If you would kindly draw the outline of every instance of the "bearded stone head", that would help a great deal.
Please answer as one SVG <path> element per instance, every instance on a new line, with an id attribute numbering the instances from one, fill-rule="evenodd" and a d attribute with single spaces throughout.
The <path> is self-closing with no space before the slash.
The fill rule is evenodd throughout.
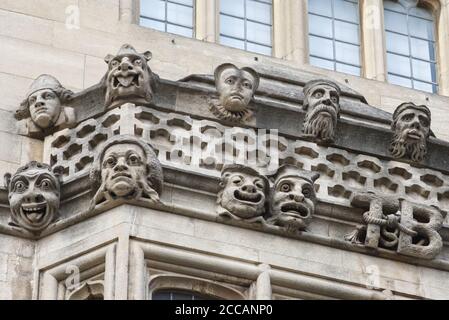
<path id="1" fill-rule="evenodd" d="M 319 80 L 309 81 L 303 89 L 304 97 L 303 109 L 307 111 L 303 126 L 303 133 L 317 140 L 325 142 L 331 142 L 334 140 L 335 132 L 340 113 L 340 102 L 339 104 L 341 90 L 337 84 L 328 80 Z"/>
<path id="2" fill-rule="evenodd" d="M 59 178 L 61 173 L 59 169 L 52 170 L 51 166 L 33 161 L 22 167 L 20 167 L 14 175 L 8 174 L 5 175 L 5 185 L 8 190 L 8 197 L 11 210 L 11 224 L 25 229 L 34 233 L 39 233 L 46 228 L 57 219 L 60 201 L 60 182 Z"/>
<path id="3" fill-rule="evenodd" d="M 302 170 L 295 166 L 289 165 L 280 167 L 275 177 L 274 184 L 271 191 L 271 208 L 270 217 L 268 221 L 276 225 L 284 227 L 288 230 L 294 232 L 300 230 L 305 230 L 311 220 L 315 210 L 315 205 L 317 200 L 314 187 L 314 183 L 320 174 Z"/>
<path id="4" fill-rule="evenodd" d="M 91 203 L 91 208 L 100 203 L 105 201 L 119 198 L 145 200 L 152 202 L 157 202 L 162 191 L 163 178 L 161 165 L 153 149 L 147 144 L 132 136 L 125 136 L 116 136 L 106 142 L 98 153 L 91 171 L 90 177 L 95 190 L 98 189 Z"/>
<path id="5" fill-rule="evenodd" d="M 147 63 L 151 59 L 152 55 L 149 50 L 141 54 L 136 51 L 130 44 L 124 44 L 116 55 L 107 55 L 104 60 L 108 65 L 108 69 L 107 73 L 103 79 L 106 87 L 105 103 L 107 108 L 112 108 L 127 102 L 137 104 L 148 104 L 152 100 L 156 86 L 159 77 L 153 73 Z"/>
<path id="6" fill-rule="evenodd" d="M 57 79 L 50 75 L 43 74 L 33 81 L 27 94 L 27 98 L 22 102 L 20 107 L 16 112 L 15 117 L 19 120 L 30 118 L 33 124 L 41 130 L 44 130 L 53 127 L 74 122 L 74 114 L 72 115 L 71 108 L 66 108 L 62 106 L 72 98 L 73 92 L 64 88 Z"/>
<path id="7" fill-rule="evenodd" d="M 241 165 L 225 165 L 222 171 L 220 186 L 223 189 L 219 192 L 217 202 L 219 207 L 232 215 L 241 219 L 250 219 L 264 215 L 265 209 L 266 197 L 269 187 L 269 183 L 267 179 L 252 168 Z"/>
<path id="8" fill-rule="evenodd" d="M 240 69 L 232 64 L 226 63 L 217 67 L 215 71 L 215 83 L 219 98 L 211 107 L 214 114 L 221 119 L 232 121 L 240 121 L 244 120 L 250 116 L 251 112 L 248 106 L 254 95 L 259 85 L 259 76 L 256 71 L 251 68 L 245 67 Z"/>
<path id="9" fill-rule="evenodd" d="M 427 152 L 427 140 L 430 134 L 431 116 L 429 108 L 423 105 L 418 106 L 411 102 L 400 104 L 393 115 L 392 129 L 394 133 L 390 148 L 390 152 L 394 158 L 407 158 L 415 162 L 421 162 L 424 158 Z"/>

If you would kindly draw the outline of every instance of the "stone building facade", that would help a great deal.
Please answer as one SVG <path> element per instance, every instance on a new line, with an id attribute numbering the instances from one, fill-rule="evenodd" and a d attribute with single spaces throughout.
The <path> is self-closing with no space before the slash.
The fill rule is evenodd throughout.
<path id="1" fill-rule="evenodd" d="M 447 299 L 449 262 L 447 213 L 449 209 L 448 116 L 449 74 L 448 44 L 449 4 L 444 1 L 400 1 L 389 4 L 425 8 L 435 17 L 435 38 L 436 92 L 431 93 L 390 84 L 389 48 L 384 29 L 386 17 L 382 0 L 333 0 L 357 5 L 360 33 L 360 77 L 311 65 L 310 25 L 311 5 L 322 0 L 260 0 L 254 2 L 271 5 L 271 56 L 220 45 L 222 35 L 220 0 L 197 0 L 192 3 L 192 38 L 144 27 L 142 20 L 143 1 L 127 0 L 4 0 L 0 2 L 0 88 L 3 98 L 0 104 L 0 172 L 6 183 L 0 190 L 0 299 L 159 299 L 172 297 L 243 299 Z M 167 1 L 173 5 L 190 1 Z"/>

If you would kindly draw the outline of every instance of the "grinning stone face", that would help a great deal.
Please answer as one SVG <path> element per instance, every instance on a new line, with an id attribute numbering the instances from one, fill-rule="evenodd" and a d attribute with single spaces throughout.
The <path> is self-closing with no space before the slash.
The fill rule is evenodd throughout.
<path id="1" fill-rule="evenodd" d="M 39 232 L 46 228 L 50 223 L 54 221 L 57 216 L 59 207 L 60 186 L 59 181 L 55 175 L 47 170 L 33 167 L 26 170 L 15 174 L 9 183 L 9 199 L 12 215 L 12 221 L 16 224 L 24 228 L 33 232 Z"/>
<path id="2" fill-rule="evenodd" d="M 29 109 L 32 121 L 39 127 L 43 129 L 48 128 L 56 122 L 60 114 L 61 110 L 61 104 L 60 100 L 56 94 L 52 90 L 48 89 L 44 89 L 33 93 L 28 97 Z"/>
<path id="3" fill-rule="evenodd" d="M 124 197 L 131 195 L 137 191 L 138 187 L 138 181 L 144 180 L 147 174 L 146 170 L 146 157 L 144 152 L 141 147 L 135 144 L 127 143 L 129 144 L 119 144 L 113 145 L 106 150 L 103 158 L 101 176 L 106 185 L 106 188 L 113 196 Z"/>
<path id="4" fill-rule="evenodd" d="M 265 197 L 265 192 L 268 186 L 264 180 L 258 176 L 242 172 L 228 172 L 223 175 L 224 188 L 219 197 L 219 203 L 223 208 L 227 210 L 232 214 L 243 219 L 248 219 L 262 215 L 264 213 L 266 196 Z"/>

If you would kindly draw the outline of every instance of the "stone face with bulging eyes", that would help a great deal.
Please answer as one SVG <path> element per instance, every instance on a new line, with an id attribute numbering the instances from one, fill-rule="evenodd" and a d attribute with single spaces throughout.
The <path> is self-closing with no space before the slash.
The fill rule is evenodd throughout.
<path id="1" fill-rule="evenodd" d="M 304 88 L 304 97 L 303 108 L 307 111 L 303 126 L 303 133 L 306 135 L 311 137 L 316 140 L 324 142 L 332 142 L 335 138 L 335 132 L 340 112 L 340 88 L 333 82 L 326 80 L 313 80 L 306 84 Z"/>
<path id="2" fill-rule="evenodd" d="M 23 228 L 33 233 L 39 233 L 46 228 L 57 219 L 60 200 L 60 190 L 59 173 L 54 173 L 48 165 L 33 161 L 18 169 L 15 175 L 5 174 L 5 183 L 8 189 L 8 197 L 11 209 L 11 220 L 10 224 Z"/>
<path id="3" fill-rule="evenodd" d="M 401 104 L 395 111 L 393 115 L 392 129 L 394 133 L 392 141 L 389 150 L 393 157 L 398 158 L 404 158 L 409 159 L 415 162 L 421 162 L 424 158 L 427 152 L 427 140 L 430 134 L 431 114 L 429 109 L 425 105 L 418 106 L 410 102 Z"/>
<path id="4" fill-rule="evenodd" d="M 222 188 L 218 195 L 217 203 L 219 207 L 219 211 L 240 219 L 250 219 L 262 216 L 265 211 L 266 194 L 269 186 L 266 178 L 251 168 L 239 165 L 228 165 L 223 168 L 222 173 L 221 181 L 220 185 Z"/>
<path id="5" fill-rule="evenodd" d="M 316 197 L 314 186 L 314 182 L 320 174 L 304 171 L 294 166 L 289 165 L 285 165 L 278 170 L 271 193 L 270 201 L 271 209 L 268 221 L 276 225 L 284 227 L 289 231 L 294 232 L 300 230 L 305 230 L 312 218 L 315 209 Z"/>

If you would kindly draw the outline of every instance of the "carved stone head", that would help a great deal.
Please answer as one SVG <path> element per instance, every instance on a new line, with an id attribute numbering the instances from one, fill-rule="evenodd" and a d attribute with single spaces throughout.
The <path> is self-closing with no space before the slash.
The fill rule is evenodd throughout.
<path id="1" fill-rule="evenodd" d="M 225 165 L 222 171 L 220 187 L 223 189 L 219 192 L 217 202 L 219 207 L 228 213 L 241 219 L 249 219 L 264 215 L 265 210 L 266 197 L 269 187 L 269 183 L 267 179 L 252 168 L 241 165 Z"/>
<path id="2" fill-rule="evenodd" d="M 418 106 L 411 102 L 400 104 L 393 115 L 392 129 L 394 133 L 393 139 L 390 146 L 390 151 L 393 157 L 398 158 L 407 158 L 418 163 L 423 160 L 427 152 L 427 140 L 430 134 L 431 114 L 429 108 L 423 105 Z"/>
<path id="3" fill-rule="evenodd" d="M 33 161 L 22 167 L 20 167 L 14 175 L 8 174 L 5 175 L 5 185 L 8 190 L 8 197 L 11 210 L 11 224 L 21 227 L 34 233 L 39 233 L 47 227 L 51 223 L 57 219 L 60 201 L 60 183 L 59 178 L 61 173 L 58 169 L 53 171 L 49 165 Z"/>
<path id="4" fill-rule="evenodd" d="M 317 140 L 325 142 L 331 142 L 334 140 L 335 132 L 340 113 L 340 106 L 339 102 L 340 98 L 341 90 L 337 84 L 328 80 L 320 80 L 309 81 L 303 89 L 304 97 L 303 109 L 307 111 L 303 126 L 303 130 L 304 134 L 308 135 Z"/>
<path id="5" fill-rule="evenodd" d="M 126 135 L 122 136 L 116 136 L 110 139 L 102 146 L 97 155 L 92 168 L 90 176 L 94 188 L 99 187 L 92 201 L 91 208 L 104 201 L 120 198 L 146 200 L 152 202 L 157 202 L 162 191 L 163 177 L 161 164 L 152 148 L 147 144 L 135 137 Z"/>
<path id="6" fill-rule="evenodd" d="M 254 95 L 259 85 L 259 76 L 256 71 L 250 68 L 246 67 L 240 69 L 232 64 L 226 63 L 217 67 L 214 75 L 216 88 L 219 95 L 218 101 L 213 103 L 211 110 L 218 118 L 230 121 L 238 122 L 247 119 L 252 113 L 248 106 Z"/>
<path id="7" fill-rule="evenodd" d="M 316 201 L 316 196 L 314 187 L 314 183 L 320 174 L 302 170 L 295 166 L 289 165 L 283 165 L 278 171 L 276 175 L 273 187 L 271 191 L 271 216 L 268 220 L 277 225 L 285 227 L 290 231 L 305 230 L 311 220 L 314 213 Z"/>
<path id="8" fill-rule="evenodd" d="M 27 94 L 26 99 L 22 102 L 20 107 L 16 112 L 15 117 L 19 120 L 30 118 L 33 124 L 39 129 L 44 130 L 56 126 L 71 124 L 75 122 L 74 114 L 71 108 L 64 108 L 61 106 L 71 99 L 73 95 L 73 92 L 64 88 L 57 79 L 50 75 L 45 74 L 38 77 L 32 84 Z"/>
<path id="9" fill-rule="evenodd" d="M 153 73 L 147 63 L 151 59 L 152 55 L 150 51 L 139 54 L 130 44 L 126 44 L 121 47 L 119 51 L 115 56 L 110 54 L 105 57 L 105 61 L 108 65 L 108 70 L 103 80 L 105 83 L 106 89 L 105 102 L 106 108 L 112 108 L 127 102 L 137 104 L 148 104 L 152 100 L 156 85 L 159 78 L 155 73 Z"/>

